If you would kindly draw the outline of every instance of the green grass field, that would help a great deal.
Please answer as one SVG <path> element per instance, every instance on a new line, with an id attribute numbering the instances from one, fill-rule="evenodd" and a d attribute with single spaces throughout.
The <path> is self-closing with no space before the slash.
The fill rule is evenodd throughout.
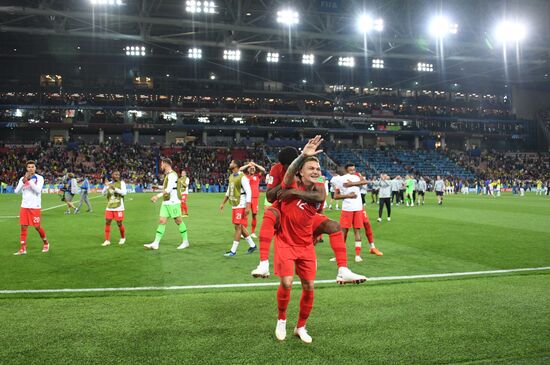
<path id="1" fill-rule="evenodd" d="M 308 329 L 315 342 L 308 346 L 291 336 L 279 343 L 274 336 L 276 317 L 276 286 L 106 292 L 48 293 L 0 293 L 0 364 L 41 364 L 58 363 L 93 364 L 162 364 L 201 363 L 216 364 L 353 364 L 425 364 L 458 363 L 503 364 L 550 364 L 550 270 L 492 275 L 368 282 L 358 286 L 342 286 L 332 283 L 318 285 Z M 276 282 L 276 278 L 254 280 L 249 273 L 257 264 L 259 254 L 245 255 L 247 244 L 242 240 L 236 258 L 222 257 L 233 241 L 229 206 L 222 214 L 218 209 L 222 194 L 192 194 L 189 199 L 190 217 L 186 219 L 191 247 L 183 251 L 175 250 L 181 239 L 174 224 L 170 224 L 158 251 L 145 251 L 142 245 L 153 240 L 160 205 L 150 203 L 146 194 L 133 194 L 126 199 L 127 245 L 118 246 L 118 230 L 113 223 L 111 247 L 102 247 L 104 198 L 93 198 L 94 212 L 65 216 L 61 207 L 43 212 L 43 224 L 51 243 L 51 252 L 42 255 L 39 236 L 29 229 L 28 255 L 19 258 L 12 255 L 19 247 L 18 219 L 5 217 L 17 215 L 21 196 L 0 195 L 0 290 L 147 287 Z M 353 263 L 353 239 L 348 236 L 348 255 L 351 270 L 374 277 L 546 267 L 550 265 L 550 198 L 531 195 L 521 198 L 508 195 L 493 199 L 471 196 L 449 196 L 442 207 L 435 205 L 435 197 L 430 193 L 425 207 L 393 207 L 392 222 L 377 223 L 375 205 L 368 206 L 377 245 L 384 253 L 383 257 L 364 254 L 365 262 Z M 318 280 L 335 280 L 336 271 L 327 237 L 318 247 Z M 295 287 L 289 309 L 289 333 L 296 321 L 300 287 Z M 43 209 L 61 204 L 57 196 L 44 195 Z M 339 212 L 328 211 L 330 218 L 339 219 Z"/>

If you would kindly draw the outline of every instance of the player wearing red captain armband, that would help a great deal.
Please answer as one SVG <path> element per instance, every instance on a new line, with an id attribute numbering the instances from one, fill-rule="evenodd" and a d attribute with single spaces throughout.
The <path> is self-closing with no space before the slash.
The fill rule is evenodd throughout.
<path id="1" fill-rule="evenodd" d="M 298 155 L 297 149 L 291 147 L 286 147 L 280 151 L 278 158 L 279 162 L 273 165 L 269 173 L 269 177 L 266 195 L 268 201 L 273 203 L 273 205 L 265 209 L 259 237 L 260 243 L 260 263 L 251 273 L 253 277 L 260 277 L 264 278 L 269 277 L 269 253 L 272 239 L 279 224 L 280 210 L 280 206 L 277 195 L 281 189 L 281 185 L 283 178 L 288 166 Z M 350 283 L 360 283 L 366 281 L 366 276 L 356 274 L 347 268 L 347 253 L 345 243 L 339 223 L 330 219 L 324 215 L 319 213 L 314 216 L 312 242 L 314 237 L 317 237 L 323 234 L 329 234 L 330 243 L 335 255 L 338 267 L 337 282 L 341 284 Z M 312 195 L 314 198 L 321 192 L 326 195 L 325 189 L 323 184 L 315 185 L 313 191 L 304 191 L 301 198 L 309 202 L 314 202 Z"/>
<path id="2" fill-rule="evenodd" d="M 318 159 L 314 156 L 323 151 L 316 148 L 323 142 L 320 136 L 316 136 L 307 143 L 302 152 L 290 165 L 285 173 L 281 188 L 280 195 L 285 195 L 285 199 L 280 203 L 280 228 L 275 237 L 274 262 L 275 274 L 280 277 L 280 285 L 277 292 L 278 310 L 278 319 L 275 333 L 278 340 L 284 340 L 286 336 L 286 314 L 295 271 L 302 282 L 302 293 L 298 321 L 293 334 L 299 337 L 304 343 L 311 343 L 312 339 L 305 327 L 308 318 L 313 306 L 314 290 L 314 281 L 316 273 L 316 257 L 314 245 L 312 238 L 314 217 L 321 208 L 327 195 L 323 190 L 318 192 L 308 201 L 301 199 L 302 192 L 316 192 L 315 185 L 321 173 L 320 165 Z"/>
<path id="3" fill-rule="evenodd" d="M 266 172 L 265 168 L 251 161 L 249 163 L 241 167 L 239 171 L 244 171 L 247 173 L 247 177 L 249 181 L 252 194 L 251 209 L 252 218 L 251 231 L 251 238 L 257 238 L 255 231 L 257 223 L 257 216 L 259 204 L 259 194 L 260 196 L 259 185 L 261 180 L 261 176 Z M 256 171 L 259 170 L 259 172 Z"/>
<path id="4" fill-rule="evenodd" d="M 40 175 L 36 174 L 36 166 L 34 161 L 27 161 L 26 166 L 26 171 L 25 176 L 21 177 L 15 190 L 15 193 L 22 193 L 22 201 L 20 211 L 20 249 L 13 255 L 26 255 L 27 243 L 28 226 L 33 226 L 39 234 L 43 242 L 43 247 L 42 252 L 49 252 L 49 244 L 44 230 L 41 226 L 41 198 L 42 188 L 44 184 L 44 178 Z"/>

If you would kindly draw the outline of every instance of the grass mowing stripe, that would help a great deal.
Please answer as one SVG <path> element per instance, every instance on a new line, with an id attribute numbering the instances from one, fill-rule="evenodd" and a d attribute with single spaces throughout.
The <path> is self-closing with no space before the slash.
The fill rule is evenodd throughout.
<path id="1" fill-rule="evenodd" d="M 23 290 L 0 290 L 0 294 L 28 294 L 51 293 L 73 293 L 96 292 L 139 291 L 158 291 L 177 290 L 239 288 L 254 287 L 277 286 L 280 282 L 260 282 L 258 283 L 222 284 L 206 285 L 168 286 L 132 287 L 108 288 L 85 288 L 75 289 L 71 288 L 63 289 L 45 289 Z M 408 280 L 467 276 L 478 276 L 521 272 L 550 270 L 550 266 L 545 267 L 527 268 L 465 272 L 414 275 L 398 276 L 376 277 L 369 278 L 369 281 L 383 281 Z M 334 280 L 319 280 L 314 283 L 321 284 L 334 283 Z M 292 285 L 300 285 L 300 281 L 296 281 Z"/>
<path id="2" fill-rule="evenodd" d="M 67 205 L 65 204 L 61 204 L 59 205 L 58 205 L 42 209 L 41 208 L 41 212 L 43 212 L 55 209 L 60 207 L 64 207 Z M 19 218 L 19 215 L 15 215 L 17 216 L 0 216 L 0 219 L 12 219 Z M 95 196 L 88 199 L 90 200 L 95 199 L 103 196 Z"/>

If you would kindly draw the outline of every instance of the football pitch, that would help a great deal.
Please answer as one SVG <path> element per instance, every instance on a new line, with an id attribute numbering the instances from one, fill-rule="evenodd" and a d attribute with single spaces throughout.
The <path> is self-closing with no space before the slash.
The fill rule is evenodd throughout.
<path id="1" fill-rule="evenodd" d="M 128 194 L 125 203 L 126 245 L 118 246 L 118 230 L 114 222 L 111 231 L 111 246 L 102 248 L 105 200 L 101 196 L 91 200 L 95 212 L 66 216 L 63 207 L 44 210 L 41 217 L 51 245 L 50 252 L 43 255 L 38 234 L 30 228 L 27 256 L 13 257 L 19 246 L 18 212 L 21 196 L 0 194 L 0 364 L 305 364 L 430 364 L 453 363 L 495 364 L 550 364 L 550 198 L 529 194 L 522 198 L 506 194 L 497 199 L 461 195 L 446 197 L 444 206 L 436 206 L 434 194 L 429 194 L 425 207 L 393 207 L 391 222 L 376 223 L 377 206 L 368 203 L 367 211 L 372 223 L 377 247 L 385 254 L 379 258 L 363 249 L 363 263 L 354 263 L 353 235 L 348 235 L 348 265 L 353 271 L 377 279 L 360 285 L 338 286 L 335 282 L 336 270 L 327 236 L 317 247 L 319 284 L 316 289 L 314 307 L 307 326 L 314 342 L 308 346 L 291 335 L 297 316 L 300 286 L 294 286 L 288 311 L 287 340 L 280 342 L 273 336 L 276 322 L 276 278 L 254 279 L 249 273 L 258 264 L 259 254 L 246 255 L 247 243 L 242 239 L 236 257 L 223 257 L 232 244 L 231 207 L 219 212 L 222 194 L 191 194 L 188 201 L 190 216 L 186 220 L 191 248 L 177 252 L 181 238 L 174 224 L 170 222 L 158 251 L 144 251 L 143 244 L 153 241 L 160 205 L 150 203 L 148 194 Z M 429 274 L 480 272 L 509 269 L 504 273 L 433 277 Z M 62 204 L 56 195 L 43 195 L 43 209 Z M 338 221 L 340 212 L 327 210 L 327 215 Z M 513 271 L 526 268 L 543 269 L 531 271 Z M 263 211 L 260 207 L 258 231 Z"/>

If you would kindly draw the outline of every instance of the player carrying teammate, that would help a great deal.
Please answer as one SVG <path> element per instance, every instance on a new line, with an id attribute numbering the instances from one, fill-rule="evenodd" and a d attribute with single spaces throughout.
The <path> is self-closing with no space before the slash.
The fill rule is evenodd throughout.
<path id="1" fill-rule="evenodd" d="M 41 226 L 41 198 L 42 188 L 44 184 L 44 178 L 40 175 L 36 174 L 36 163 L 31 160 L 26 162 L 26 171 L 25 176 L 21 177 L 14 192 L 17 193 L 22 192 L 22 200 L 19 217 L 20 221 L 20 249 L 13 255 L 25 255 L 27 252 L 27 244 L 28 226 L 33 226 L 39 234 L 43 242 L 43 247 L 42 252 L 45 253 L 49 251 L 49 244 L 44 230 Z"/>
<path id="2" fill-rule="evenodd" d="M 108 202 L 105 212 L 105 242 L 101 245 L 105 247 L 111 245 L 110 238 L 111 223 L 113 219 L 117 222 L 120 234 L 119 246 L 125 244 L 125 228 L 123 224 L 125 207 L 124 206 L 124 197 L 127 193 L 126 185 L 124 181 L 121 180 L 121 176 L 119 171 L 113 171 L 112 176 L 113 182 L 106 181 L 101 194 L 106 195 Z"/>
<path id="3" fill-rule="evenodd" d="M 355 261 L 360 262 L 364 260 L 360 256 L 362 244 L 360 234 L 361 228 L 364 228 L 370 247 L 370 253 L 379 256 L 384 255 L 375 247 L 372 229 L 367 213 L 364 211 L 360 194 L 360 186 L 366 185 L 368 181 L 357 175 L 355 164 L 347 164 L 345 167 L 346 174 L 342 178 L 342 185 L 337 187 L 336 186 L 335 199 L 343 199 L 342 206 L 342 211 L 340 221 L 343 233 L 344 241 L 346 241 L 349 228 L 354 228 L 355 244 L 355 253 L 356 251 Z"/>
<path id="4" fill-rule="evenodd" d="M 255 231 L 257 223 L 257 216 L 259 204 L 259 186 L 261 179 L 263 173 L 265 176 L 266 171 L 263 167 L 251 161 L 246 165 L 242 166 L 238 171 L 244 171 L 247 173 L 247 177 L 249 181 L 252 195 L 251 206 L 252 221 L 251 224 L 251 238 L 257 238 Z M 259 172 L 256 171 L 259 170 Z"/>
<path id="5" fill-rule="evenodd" d="M 313 191 L 294 190 L 288 191 L 280 195 L 282 181 L 287 168 L 290 164 L 298 155 L 298 151 L 292 147 L 285 147 L 280 152 L 278 156 L 279 162 L 273 165 L 269 173 L 270 179 L 268 182 L 266 197 L 273 205 L 265 209 L 262 224 L 260 230 L 260 263 L 251 273 L 253 277 L 260 277 L 264 278 L 269 277 L 269 253 L 272 239 L 279 225 L 281 213 L 279 200 L 283 200 L 296 197 L 309 203 L 315 203 L 322 197 L 326 197 L 326 191 L 323 184 L 315 185 Z M 345 243 L 339 223 L 330 219 L 324 215 L 320 214 L 316 214 L 314 218 L 312 241 L 323 234 L 328 234 L 331 247 L 335 255 L 336 262 L 338 267 L 337 282 L 341 284 L 350 283 L 360 283 L 366 281 L 366 276 L 355 274 L 347 267 L 347 252 Z"/>
<path id="6" fill-rule="evenodd" d="M 178 191 L 180 192 L 181 196 L 181 205 L 182 217 L 188 217 L 188 212 L 187 201 L 188 197 L 189 187 L 190 180 L 185 170 L 181 170 L 181 176 L 178 180 Z"/>
<path id="7" fill-rule="evenodd" d="M 163 188 L 161 192 L 151 197 L 151 201 L 155 204 L 158 199 L 163 198 L 163 200 L 159 216 L 159 224 L 157 228 L 155 238 L 152 243 L 143 245 L 147 249 L 158 250 L 160 241 L 164 235 L 168 218 L 173 218 L 178 228 L 182 238 L 182 243 L 176 248 L 179 250 L 189 247 L 187 228 L 181 217 L 181 207 L 177 189 L 178 185 L 178 175 L 172 168 L 172 161 L 168 158 L 161 158 L 161 169 L 165 175 L 163 184 Z"/>
<path id="8" fill-rule="evenodd" d="M 254 243 L 247 230 L 248 221 L 247 217 L 251 207 L 252 195 L 249 180 L 240 170 L 238 165 L 233 159 L 229 167 L 231 171 L 229 179 L 229 185 L 223 201 L 220 206 L 220 210 L 223 210 L 225 204 L 228 200 L 232 206 L 232 220 L 235 230 L 234 240 L 231 249 L 223 255 L 229 257 L 235 256 L 242 235 L 249 245 L 249 249 L 247 250 L 247 254 L 253 253 L 257 248 L 256 244 Z"/>
<path id="9" fill-rule="evenodd" d="M 308 334 L 305 326 L 313 306 L 314 296 L 314 282 L 317 264 L 315 250 L 312 238 L 314 218 L 322 207 L 326 194 L 318 194 L 317 202 L 308 202 L 301 199 L 296 193 L 290 192 L 291 197 L 281 202 L 280 228 L 275 237 L 275 272 L 280 278 L 280 285 L 277 292 L 278 312 L 278 319 L 275 332 L 276 338 L 281 341 L 286 338 L 286 314 L 295 271 L 300 278 L 302 285 L 302 294 L 297 325 L 294 330 L 294 335 L 299 337 L 304 343 L 311 343 L 313 338 Z M 296 191 L 306 191 L 313 192 L 318 179 L 322 175 L 318 159 L 314 156 L 323 150 L 316 151 L 322 140 L 320 136 L 316 136 L 307 143 L 302 152 L 289 166 L 284 176 L 281 192 Z"/>

